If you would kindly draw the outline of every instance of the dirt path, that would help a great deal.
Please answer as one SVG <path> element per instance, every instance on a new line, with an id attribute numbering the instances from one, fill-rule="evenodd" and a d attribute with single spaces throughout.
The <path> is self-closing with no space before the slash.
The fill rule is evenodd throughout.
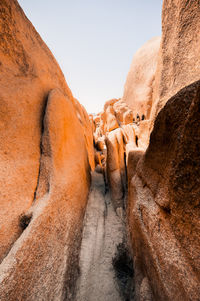
<path id="1" fill-rule="evenodd" d="M 92 173 L 93 180 L 85 216 L 82 242 L 80 256 L 80 277 L 77 284 L 77 292 L 76 301 L 117 301 L 124 300 L 116 279 L 116 272 L 113 267 L 113 259 L 116 255 L 117 251 L 117 247 L 123 240 L 124 234 L 126 231 L 124 222 L 116 214 L 111 204 L 109 194 L 104 195 L 104 183 L 102 174 Z"/>

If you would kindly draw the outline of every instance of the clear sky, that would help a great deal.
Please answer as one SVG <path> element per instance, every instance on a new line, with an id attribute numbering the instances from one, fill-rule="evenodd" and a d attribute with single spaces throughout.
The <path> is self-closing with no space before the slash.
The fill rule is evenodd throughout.
<path id="1" fill-rule="evenodd" d="M 161 14 L 162 0 L 56 0 L 19 0 L 20 5 L 41 36 L 53 53 L 61 67 L 67 82 L 73 94 L 85 107 L 89 113 L 97 112 L 101 111 L 106 100 L 122 97 L 126 78 L 134 54 L 146 41 L 155 36 L 161 35 Z"/>

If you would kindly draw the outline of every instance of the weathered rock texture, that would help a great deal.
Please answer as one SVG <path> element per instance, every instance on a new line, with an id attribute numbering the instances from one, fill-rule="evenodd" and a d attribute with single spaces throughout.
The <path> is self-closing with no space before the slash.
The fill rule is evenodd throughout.
<path id="1" fill-rule="evenodd" d="M 0 5 L 0 26 L 1 30 L 0 43 L 0 162 L 1 169 L 0 174 L 0 258 L 2 262 L 0 266 L 0 300 L 63 300 L 67 296 L 69 300 L 73 289 L 73 283 L 77 275 L 78 250 L 79 246 L 83 215 L 90 184 L 89 176 L 90 168 L 94 168 L 93 142 L 92 131 L 87 113 L 73 97 L 66 83 L 63 75 L 56 61 L 15 0 L 1 0 Z"/>
<path id="2" fill-rule="evenodd" d="M 112 203 L 118 215 L 123 216 L 122 208 L 127 208 L 124 199 L 128 181 L 129 196 L 128 201 L 128 219 L 135 266 L 135 301 L 147 300 L 152 301 L 199 301 L 200 291 L 200 239 L 199 235 L 200 229 L 200 96 L 199 66 L 199 23 L 200 10 L 198 1 L 164 0 L 163 7 L 163 35 L 159 54 L 160 38 L 154 38 L 144 45 L 134 57 L 125 87 L 123 99 L 113 99 L 105 103 L 104 110 L 95 117 L 87 115 L 85 110 L 73 96 L 56 61 L 20 8 L 16 0 L 1 0 L 0 5 L 0 165 L 0 301 L 29 300 L 74 300 L 74 286 L 79 273 L 79 252 L 81 240 L 82 225 L 90 184 L 90 170 L 96 167 L 96 171 L 103 172 L 103 176 L 95 175 L 110 185 Z M 149 126 L 156 120 L 149 144 Z M 106 211 L 102 216 L 105 224 Z"/>
<path id="3" fill-rule="evenodd" d="M 200 69 L 199 59 L 200 45 L 200 8 L 199 1 L 195 1 L 177 0 L 173 1 L 169 0 L 163 0 L 162 23 L 162 34 L 161 45 L 158 58 L 158 63 L 156 73 L 154 95 L 153 99 L 154 107 L 152 111 L 152 118 L 154 120 L 159 111 L 164 105 L 168 99 L 176 93 L 182 88 L 199 79 Z"/>
<path id="4" fill-rule="evenodd" d="M 124 138 L 123 131 L 121 128 L 113 131 L 107 134 L 105 141 L 106 141 L 107 151 L 107 171 L 109 186 L 111 190 L 111 198 L 112 198 L 115 209 L 122 207 L 123 209 L 123 198 L 125 190 L 126 177 L 125 164 L 124 156 L 125 152 L 124 147 Z"/>
<path id="5" fill-rule="evenodd" d="M 124 94 L 122 100 L 124 102 L 133 110 L 133 116 L 136 120 L 137 114 L 140 119 L 144 118 L 149 119 L 152 106 L 155 75 L 157 63 L 158 54 L 160 45 L 160 38 L 156 37 L 147 42 L 144 46 L 139 49 L 134 56 L 127 78 L 124 89 Z"/>
<path id="6" fill-rule="evenodd" d="M 200 118 L 200 81 L 186 87 L 170 99 L 158 115 L 151 135 L 150 144 L 145 154 L 139 161 L 136 168 L 135 175 L 131 181 L 129 189 L 129 221 L 132 238 L 136 272 L 137 272 L 136 292 L 139 297 L 143 278 L 147 278 L 152 292 L 153 300 L 165 301 L 169 300 L 199 300 L 200 292 L 200 261 L 199 257 L 200 249 L 200 239 L 199 235 L 200 227 L 200 179 L 199 167 L 200 161 L 200 132 L 199 128 Z"/>
<path id="7" fill-rule="evenodd" d="M 94 119 L 95 120 L 96 128 L 94 135 L 96 150 L 102 152 L 106 145 L 107 152 L 106 169 L 106 173 L 111 193 L 111 196 L 115 209 L 120 208 L 124 208 L 124 198 L 127 186 L 126 184 L 127 180 L 126 171 L 129 153 L 133 150 L 143 151 L 147 148 L 149 140 L 149 120 L 136 120 L 133 116 L 133 112 L 126 103 L 119 99 L 113 99 L 106 102 L 104 106 L 104 111 L 96 116 Z M 98 157 L 95 162 L 100 162 Z"/>
<path id="8" fill-rule="evenodd" d="M 37 199 L 27 213 L 27 215 L 32 215 L 31 221 L 27 228 L 16 242 L 13 247 L 0 266 L 1 282 L 0 294 L 1 300 L 16 300 L 16 295 L 19 300 L 65 300 L 73 300 L 71 290 L 77 276 L 78 270 L 78 253 L 81 237 L 82 221 L 88 193 L 88 189 L 90 180 L 87 171 L 89 167 L 87 152 L 83 132 L 80 127 L 79 121 L 76 116 L 76 112 L 70 100 L 66 98 L 60 90 L 54 90 L 49 94 L 44 120 L 44 130 L 42 138 L 42 152 L 40 170 L 37 191 Z"/>
<path id="9" fill-rule="evenodd" d="M 113 106 L 109 105 L 106 109 L 104 115 L 105 115 L 104 117 L 105 121 L 104 128 L 104 132 L 110 132 L 115 129 L 119 127 L 119 125 L 115 115 L 115 110 L 114 112 Z"/>
<path id="10" fill-rule="evenodd" d="M 136 300 L 177 301 L 199 300 L 200 292 L 200 259 L 199 255 L 200 249 L 200 192 L 199 187 L 200 177 L 199 170 L 200 158 L 199 154 L 200 140 L 199 124 L 200 120 L 200 87 L 199 76 L 200 72 L 199 53 L 200 7 L 198 1 L 190 1 L 178 0 L 174 1 L 164 0 L 162 18 L 162 36 L 160 49 L 158 54 L 159 42 L 157 46 L 157 53 L 154 57 L 154 74 L 155 78 L 151 95 L 151 109 L 147 115 L 148 120 L 139 124 L 140 138 L 137 143 L 143 142 L 136 150 L 133 146 L 129 152 L 127 169 L 129 190 L 128 215 L 135 266 L 135 288 Z M 140 98 L 140 94 L 145 95 L 146 82 L 139 76 L 140 70 L 133 75 L 139 80 L 132 87 L 136 96 L 133 104 L 138 112 L 137 101 L 141 100 L 143 108 L 147 107 L 146 97 Z M 148 145 L 149 128 L 153 129 L 147 151 L 145 153 L 145 145 Z M 144 112 L 140 111 L 139 119 Z M 127 80 L 132 79 L 130 73 Z M 128 94 L 125 87 L 124 95 Z M 138 65 L 142 62 L 138 58 Z"/>

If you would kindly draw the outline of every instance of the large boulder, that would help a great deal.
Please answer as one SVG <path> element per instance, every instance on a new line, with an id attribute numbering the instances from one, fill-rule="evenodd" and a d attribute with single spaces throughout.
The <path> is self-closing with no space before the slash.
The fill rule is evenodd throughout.
<path id="1" fill-rule="evenodd" d="M 113 108 L 110 104 L 106 109 L 105 113 L 104 132 L 110 132 L 118 128 L 119 126 L 119 124 L 116 118 L 114 109 Z"/>
<path id="2" fill-rule="evenodd" d="M 56 61 L 49 50 L 24 14 L 16 0 L 1 0 L 0 5 L 0 26 L 1 30 L 0 49 L 1 62 L 0 67 L 0 165 L 0 183 L 1 187 L 0 198 L 0 299 L 5 300 L 60 300 L 61 296 L 70 295 L 78 272 L 77 262 L 82 220 L 90 184 L 89 175 L 90 170 L 89 161 L 94 169 L 92 132 L 89 128 L 89 120 L 85 111 L 73 98 L 72 94 Z"/>
<path id="3" fill-rule="evenodd" d="M 157 116 L 151 136 L 150 143 L 145 155 L 139 154 L 138 160 L 135 155 L 135 172 L 130 175 L 134 177 L 129 182 L 129 224 L 133 248 L 136 278 L 136 295 L 139 301 L 144 292 L 142 288 L 144 280 L 148 285 L 148 296 L 151 288 L 152 300 L 165 301 L 193 300 L 198 301 L 200 294 L 200 261 L 199 257 L 200 249 L 200 238 L 199 234 L 200 228 L 200 174 L 199 170 L 200 162 L 200 130 L 199 126 L 200 120 L 200 81 L 186 87 L 170 99 Z"/>
<path id="4" fill-rule="evenodd" d="M 140 149 L 136 143 L 136 134 L 137 130 L 135 126 L 131 124 L 128 124 L 121 127 L 112 131 L 107 133 L 105 139 L 107 150 L 107 160 L 106 164 L 108 181 L 111 193 L 111 198 L 113 202 L 115 209 L 120 208 L 125 209 L 124 199 L 127 187 L 127 168 L 129 153 L 134 150 L 138 150 Z"/>
<path id="5" fill-rule="evenodd" d="M 110 106 L 114 107 L 112 106 L 117 102 L 118 102 L 119 99 L 114 98 L 114 99 L 109 100 L 105 102 L 104 107 L 104 113 L 106 111 L 109 106 Z"/>
<path id="6" fill-rule="evenodd" d="M 124 102 L 128 105 L 133 112 L 133 117 L 136 119 L 138 115 L 140 119 L 144 118 L 149 119 L 152 106 L 155 75 L 157 65 L 157 61 L 160 44 L 160 39 L 161 38 L 157 37 L 152 39 L 139 49 L 134 56 L 127 78 L 124 89 L 124 94 L 122 100 Z"/>
<path id="7" fill-rule="evenodd" d="M 36 300 L 45 300 L 49 299 L 54 300 L 61 300 L 67 296 L 69 300 L 73 300 L 73 285 L 78 275 L 78 252 L 80 247 L 82 223 L 90 183 L 88 155 L 84 137 L 84 131 L 80 126 L 75 109 L 72 103 L 59 89 L 52 91 L 49 95 L 45 112 L 44 121 L 44 129 L 42 137 L 42 150 L 40 162 L 40 170 L 36 192 L 36 199 L 30 208 L 21 218 L 21 222 L 27 217 L 30 221 L 24 227 L 23 232 L 1 264 L 0 269 L 1 278 L 0 295 L 1 300 Z"/>
<path id="8" fill-rule="evenodd" d="M 174 0 L 176 1 L 167 0 L 163 0 L 162 23 L 162 36 L 155 79 L 155 85 L 153 101 L 152 117 L 153 121 L 162 107 L 164 106 L 167 100 L 184 87 L 197 80 L 199 80 L 200 68 L 199 60 L 200 44 L 200 6 L 198 1 Z"/>
<path id="9" fill-rule="evenodd" d="M 107 165 L 106 163 L 108 181 L 111 192 L 111 196 L 114 206 L 115 209 L 119 208 L 123 208 L 123 200 L 125 189 L 126 178 L 125 163 L 125 157 L 124 134 L 122 129 L 120 128 L 119 128 L 109 133 L 107 133 L 105 141 L 106 142 L 107 152 Z"/>
<path id="10" fill-rule="evenodd" d="M 117 120 L 120 125 L 126 124 L 133 123 L 133 114 L 132 110 L 128 107 L 126 103 L 121 100 L 117 102 L 113 105 L 113 106 L 115 114 Z"/>

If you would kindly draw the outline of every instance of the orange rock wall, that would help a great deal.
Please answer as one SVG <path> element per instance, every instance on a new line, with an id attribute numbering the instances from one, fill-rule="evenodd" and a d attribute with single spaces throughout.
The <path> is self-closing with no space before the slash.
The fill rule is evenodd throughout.
<path id="1" fill-rule="evenodd" d="M 65 295 L 68 289 L 65 284 L 73 268 L 73 263 L 76 270 L 78 252 L 83 216 L 90 184 L 89 173 L 94 167 L 94 156 L 92 130 L 86 111 L 73 97 L 71 92 L 57 63 L 52 54 L 23 12 L 16 0 L 1 0 L 0 5 L 0 121 L 0 183 L 1 187 L 0 196 L 0 268 L 1 280 L 0 299 L 5 300 L 27 299 L 31 300 L 42 299 L 51 299 L 55 296 Z M 32 217 L 29 225 L 21 222 L 28 216 Z M 77 276 L 78 270 L 73 275 Z M 50 273 L 48 267 L 52 269 Z"/>
<path id="2" fill-rule="evenodd" d="M 71 101 L 65 97 L 63 93 L 58 89 L 53 91 L 49 94 L 44 120 L 44 130 L 42 138 L 42 151 L 40 175 L 38 185 L 38 192 L 40 196 L 33 204 L 28 213 L 32 215 L 30 223 L 16 242 L 11 250 L 0 265 L 1 282 L 0 291 L 0 300 L 16 300 L 16 295 L 19 300 L 54 299 L 63 300 L 67 295 L 69 300 L 73 300 L 73 285 L 78 275 L 78 253 L 81 239 L 82 221 L 86 204 L 90 181 L 88 172 L 89 166 L 87 151 L 85 146 L 84 131 L 79 125 L 79 121 L 76 115 L 76 111 Z M 48 186 L 43 184 L 48 182 Z"/>

